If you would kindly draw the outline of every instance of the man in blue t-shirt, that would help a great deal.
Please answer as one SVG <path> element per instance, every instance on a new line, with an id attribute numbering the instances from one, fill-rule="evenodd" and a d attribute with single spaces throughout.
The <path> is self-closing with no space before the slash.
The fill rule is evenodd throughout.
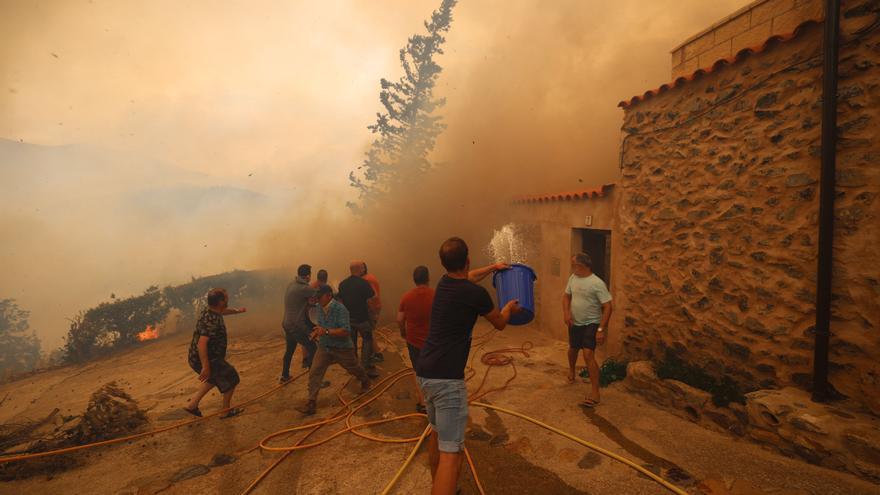
<path id="1" fill-rule="evenodd" d="M 569 330 L 569 349 L 568 353 L 569 369 L 568 382 L 575 383 L 575 369 L 579 350 L 583 349 L 583 355 L 589 374 L 592 388 L 591 393 L 580 405 L 587 407 L 594 407 L 599 404 L 600 397 L 599 388 L 600 370 L 594 355 L 596 345 L 604 343 L 606 331 L 612 310 L 612 298 L 604 282 L 591 271 L 592 262 L 588 254 L 580 253 L 572 257 L 572 272 L 565 290 L 562 303 L 565 323 Z"/>
<path id="2" fill-rule="evenodd" d="M 470 349 L 473 328 L 478 316 L 483 316 L 498 330 L 504 329 L 513 313 L 519 311 L 518 301 L 512 300 L 501 310 L 496 308 L 489 292 L 476 283 L 495 271 L 509 268 L 507 264 L 500 263 L 471 271 L 467 245 L 461 238 L 453 237 L 443 243 L 439 251 L 441 263 L 447 271 L 436 287 L 430 318 L 428 335 L 416 365 L 417 380 L 426 404 L 427 415 L 432 431 L 429 441 L 429 452 L 431 463 L 434 495 L 451 495 L 455 493 L 461 466 L 461 455 L 468 415 L 468 394 L 464 379 L 464 371 Z"/>

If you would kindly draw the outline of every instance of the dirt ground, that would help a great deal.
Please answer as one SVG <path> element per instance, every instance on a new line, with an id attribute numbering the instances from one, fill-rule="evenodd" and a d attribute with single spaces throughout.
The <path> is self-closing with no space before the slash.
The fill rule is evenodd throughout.
<path id="1" fill-rule="evenodd" d="M 485 369 L 478 359 L 483 351 L 535 343 L 527 357 L 513 353 L 518 374 L 508 389 L 488 395 L 484 401 L 524 413 L 643 465 L 691 493 L 732 494 L 876 494 L 880 487 L 847 475 L 781 456 L 750 443 L 706 430 L 652 406 L 615 385 L 603 390 L 602 404 L 593 411 L 577 407 L 588 387 L 587 383 L 566 384 L 565 343 L 544 338 L 529 328 L 511 328 L 496 335 L 475 357 L 476 378 L 468 384 L 475 389 Z M 225 420 L 215 418 L 133 442 L 94 449 L 75 454 L 83 465 L 61 473 L 0 484 L 0 492 L 29 494 L 62 493 L 152 494 L 240 493 L 280 455 L 253 449 L 263 437 L 278 430 L 310 422 L 292 408 L 305 402 L 306 384 L 304 377 L 249 406 L 241 417 Z M 669 493 L 653 481 L 622 464 L 518 418 L 472 406 L 467 442 L 486 493 L 524 494 L 528 493 L 651 494 Z M 163 427 L 189 418 L 179 410 L 199 383 L 185 362 L 189 335 L 177 334 L 110 358 L 85 365 L 54 370 L 0 386 L 0 397 L 9 396 L 0 410 L 0 423 L 43 418 L 58 406 L 65 415 L 82 413 L 92 392 L 105 383 L 116 379 L 148 412 L 152 428 Z M 392 478 L 414 445 L 376 443 L 346 433 L 321 446 L 289 455 L 252 493 L 379 493 Z M 283 347 L 280 331 L 256 329 L 230 318 L 230 361 L 238 368 L 243 379 L 236 396 L 239 401 L 261 394 L 276 384 Z M 416 398 L 414 381 L 406 377 L 360 414 L 359 422 L 413 411 Z M 431 482 L 424 447 L 396 486 L 393 493 L 427 493 Z M 327 372 L 332 385 L 320 394 L 317 419 L 331 413 L 338 405 L 335 391 L 348 379 L 344 371 L 336 365 Z M 392 438 L 417 437 L 426 423 L 419 419 L 373 427 L 371 433 Z M 384 376 L 405 366 L 401 353 L 402 341 L 389 330 L 394 347 L 383 341 L 385 360 L 378 368 Z M 499 386 L 512 375 L 511 367 L 492 369 L 487 387 Z M 478 493 L 467 467 L 460 483 L 463 494 Z M 202 410 L 210 414 L 221 404 L 215 391 L 202 402 Z M 326 438 L 340 427 L 328 426 L 313 437 Z M 275 445 L 293 444 L 297 436 L 276 441 Z M 490 331 L 486 326 L 477 326 L 477 336 Z M 301 362 L 299 350 L 293 364 Z M 354 397 L 352 389 L 342 396 Z"/>

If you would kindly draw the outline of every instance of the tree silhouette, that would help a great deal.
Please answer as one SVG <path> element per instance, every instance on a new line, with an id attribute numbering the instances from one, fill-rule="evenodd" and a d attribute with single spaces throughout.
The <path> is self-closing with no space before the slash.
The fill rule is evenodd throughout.
<path id="1" fill-rule="evenodd" d="M 442 69 L 434 60 L 434 54 L 443 54 L 442 45 L 445 41 L 444 34 L 449 30 L 452 19 L 452 9 L 458 0 L 442 0 L 440 8 L 432 13 L 431 20 L 424 22 L 428 35 L 413 35 L 400 51 L 400 62 L 405 74 L 396 82 L 381 78 L 380 100 L 385 109 L 385 113 L 377 113 L 377 122 L 367 127 L 378 136 L 372 143 L 358 172 L 352 171 L 349 176 L 350 185 L 358 190 L 359 202 L 347 202 L 348 206 L 357 212 L 371 206 L 389 193 L 411 183 L 433 166 L 427 157 L 433 148 L 437 137 L 446 127 L 438 116 L 432 114 L 435 110 L 445 104 L 445 98 L 433 98 L 433 89 Z"/>
<path id="2" fill-rule="evenodd" d="M 2 299 L 0 303 L 0 372 L 13 372 L 30 371 L 36 366 L 40 358 L 40 342 L 34 331 L 30 329 L 28 321 L 29 312 L 20 309 L 14 299 Z"/>

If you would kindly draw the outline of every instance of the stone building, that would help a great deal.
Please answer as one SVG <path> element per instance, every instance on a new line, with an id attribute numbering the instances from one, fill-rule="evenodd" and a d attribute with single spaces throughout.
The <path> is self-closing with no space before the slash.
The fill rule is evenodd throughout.
<path id="1" fill-rule="evenodd" d="M 559 340 L 567 338 L 561 319 L 560 299 L 568 274 L 568 257 L 582 249 L 602 260 L 597 270 L 608 281 L 616 306 L 605 354 L 630 361 L 625 387 L 695 422 L 763 443 L 785 454 L 880 482 L 880 207 L 880 2 L 873 0 L 842 1 L 838 85 L 838 129 L 829 382 L 847 399 L 824 405 L 810 401 L 815 340 L 820 157 L 821 147 L 824 3 L 819 0 L 758 0 L 685 41 L 672 51 L 672 82 L 620 103 L 625 112 L 618 183 L 587 191 L 517 198 L 512 219 L 530 228 L 538 256 L 532 257 L 538 277 L 536 325 Z M 740 399 L 716 401 L 716 393 L 656 374 L 670 358 L 734 388 Z"/>
<path id="2" fill-rule="evenodd" d="M 616 286 L 616 244 L 612 239 L 615 210 L 615 185 L 605 185 L 600 187 L 569 192 L 520 197 L 515 199 L 511 217 L 519 224 L 525 226 L 537 255 L 529 257 L 528 263 L 535 271 L 538 277 L 535 288 L 536 316 L 534 323 L 539 326 L 542 332 L 560 340 L 567 341 L 568 337 L 562 318 L 561 301 L 570 273 L 570 259 L 575 253 L 588 252 L 593 260 L 595 273 L 607 283 L 612 293 Z M 620 350 L 620 335 L 610 331 L 606 348 L 610 355 Z M 622 314 L 612 314 L 611 328 L 622 328 Z"/>
<path id="3" fill-rule="evenodd" d="M 623 349 L 632 356 L 649 356 L 669 347 L 715 372 L 734 376 L 745 390 L 791 386 L 810 388 L 813 344 L 821 105 L 823 6 L 819 0 L 764 0 L 753 3 L 672 51 L 674 82 L 619 104 L 625 110 L 618 212 L 624 283 L 618 299 L 627 318 Z M 874 414 L 880 414 L 880 236 L 880 166 L 880 125 L 880 40 L 877 1 L 843 1 L 840 50 L 838 172 L 835 218 L 834 285 L 830 380 L 834 387 Z"/>
<path id="4" fill-rule="evenodd" d="M 631 359 L 659 360 L 671 353 L 717 377 L 731 377 L 746 396 L 745 410 L 735 411 L 742 426 L 735 430 L 810 461 L 880 480 L 880 283 L 880 7 L 878 1 L 846 0 L 842 1 L 838 89 L 838 132 L 829 382 L 848 399 L 827 407 L 810 403 L 808 391 L 812 384 L 816 290 L 824 3 L 818 0 L 758 0 L 691 38 L 672 51 L 672 82 L 620 103 L 625 112 L 616 215 L 615 300 L 624 317 L 622 353 Z"/>

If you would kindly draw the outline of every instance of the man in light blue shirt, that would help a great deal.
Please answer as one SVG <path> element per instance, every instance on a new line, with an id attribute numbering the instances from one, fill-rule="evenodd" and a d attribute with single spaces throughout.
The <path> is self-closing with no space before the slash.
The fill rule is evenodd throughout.
<path id="1" fill-rule="evenodd" d="M 604 343 L 606 331 L 612 310 L 612 298 L 604 282 L 592 272 L 592 262 L 588 254 L 580 253 L 572 257 L 571 274 L 563 298 L 564 321 L 569 330 L 569 349 L 568 353 L 569 369 L 568 382 L 574 383 L 578 351 L 583 349 L 583 355 L 589 374 L 592 387 L 591 393 L 580 405 L 587 407 L 593 407 L 599 404 L 600 397 L 599 386 L 600 370 L 594 355 L 596 345 Z"/>

